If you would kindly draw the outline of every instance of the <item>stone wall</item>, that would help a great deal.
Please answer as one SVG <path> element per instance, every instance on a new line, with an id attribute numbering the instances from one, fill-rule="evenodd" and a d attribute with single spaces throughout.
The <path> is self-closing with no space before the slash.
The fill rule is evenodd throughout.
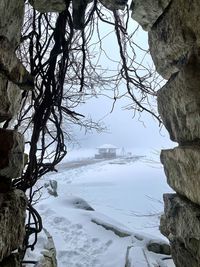
<path id="1" fill-rule="evenodd" d="M 169 184 L 177 193 L 164 195 L 165 209 L 164 214 L 161 219 L 161 232 L 170 239 L 172 250 L 172 256 L 177 267 L 200 267 L 200 158 L 200 76 L 199 72 L 200 54 L 200 0 L 191 1 L 181 0 L 133 0 L 131 6 L 133 19 L 139 22 L 143 28 L 149 32 L 149 41 L 150 51 L 158 72 L 163 77 L 169 81 L 158 93 L 158 109 L 164 124 L 169 132 L 171 139 L 180 145 L 176 148 L 162 151 L 161 158 Z M 10 263 L 7 258 L 12 252 L 21 246 L 25 234 L 24 227 L 25 221 L 26 199 L 24 193 L 11 187 L 11 180 L 20 176 L 23 168 L 24 148 L 23 136 L 14 130 L 0 129 L 0 237 L 0 266 L 18 266 L 18 256 L 13 254 Z M 16 48 L 19 44 L 24 11 L 24 0 L 0 0 L 0 123 L 11 119 L 18 111 L 23 90 L 33 90 L 34 80 L 17 58 L 15 52 Z M 62 12 L 66 7 L 66 0 L 31 0 L 29 1 L 39 12 Z M 83 26 L 85 9 L 90 0 L 83 1 L 77 0 L 72 0 L 74 27 L 80 30 Z M 128 0 L 100 0 L 101 3 L 111 10 L 116 8 L 123 9 Z"/>
<path id="2" fill-rule="evenodd" d="M 158 92 L 158 110 L 165 126 L 169 132 L 171 140 L 176 142 L 180 145 L 173 149 L 163 150 L 161 154 L 161 161 L 164 166 L 168 184 L 176 191 L 176 194 L 168 194 L 164 195 L 164 200 L 165 206 L 164 213 L 161 219 L 160 228 L 161 232 L 169 239 L 171 246 L 173 259 L 177 267 L 200 267 L 200 51 L 199 47 L 200 39 L 200 0 L 195 0 L 191 1 L 181 0 L 132 0 L 132 18 L 139 22 L 143 29 L 148 31 L 150 51 L 158 73 L 164 78 L 168 80 L 166 84 Z"/>
<path id="3" fill-rule="evenodd" d="M 23 169 L 24 147 L 24 139 L 22 135 L 14 130 L 4 129 L 0 128 L 0 267 L 8 266 L 10 267 L 21 266 L 19 262 L 19 258 L 16 254 L 12 254 L 13 251 L 21 247 L 25 236 L 25 218 L 27 202 L 26 196 L 22 191 L 12 188 L 12 179 L 20 177 Z M 31 76 L 17 58 L 15 52 L 16 48 L 19 44 L 24 11 L 24 0 L 1 0 L 0 3 L 0 122 L 4 122 L 11 119 L 15 115 L 16 115 L 20 106 L 20 101 L 23 90 L 33 89 L 33 79 Z"/>

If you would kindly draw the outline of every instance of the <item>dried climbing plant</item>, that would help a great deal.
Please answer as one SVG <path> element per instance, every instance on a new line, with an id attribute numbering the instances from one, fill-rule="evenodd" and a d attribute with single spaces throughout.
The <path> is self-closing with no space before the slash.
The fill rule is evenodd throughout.
<path id="1" fill-rule="evenodd" d="M 125 97 L 130 100 L 127 108 L 133 110 L 133 114 L 144 111 L 148 112 L 160 122 L 159 118 L 149 103 L 149 97 L 155 97 L 158 82 L 154 71 L 137 62 L 135 49 L 143 50 L 136 43 L 135 35 L 137 28 L 129 35 L 128 31 L 129 15 L 128 7 L 123 11 L 109 11 L 96 0 L 84 6 L 79 14 L 73 10 L 71 1 L 66 1 L 66 9 L 60 13 L 40 13 L 35 10 L 27 3 L 23 28 L 20 45 L 17 52 L 22 62 L 35 78 L 35 91 L 23 91 L 21 101 L 21 109 L 14 128 L 26 135 L 26 146 L 30 152 L 21 178 L 13 180 L 13 186 L 20 189 L 29 194 L 28 215 L 28 221 L 26 227 L 26 236 L 22 253 L 22 259 L 27 248 L 33 249 L 37 241 L 37 234 L 42 230 L 42 221 L 38 212 L 33 208 L 34 198 L 37 191 L 35 187 L 37 181 L 45 174 L 56 170 L 56 165 L 67 155 L 67 144 L 70 139 L 71 125 L 76 124 L 87 129 L 102 130 L 101 125 L 86 119 L 83 115 L 75 111 L 76 107 L 90 98 L 101 94 L 105 95 L 113 100 L 113 107 L 118 98 Z M 111 30 L 115 36 L 115 41 L 118 45 L 118 54 L 117 59 L 111 59 L 104 48 L 104 40 Z M 33 243 L 29 244 L 30 234 L 35 236 Z M 104 60 L 105 64 L 113 65 L 112 69 L 102 65 Z"/>

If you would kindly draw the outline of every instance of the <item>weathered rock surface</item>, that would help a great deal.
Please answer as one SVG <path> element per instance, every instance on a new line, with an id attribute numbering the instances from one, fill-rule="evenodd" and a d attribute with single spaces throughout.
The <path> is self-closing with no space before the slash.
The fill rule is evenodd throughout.
<path id="1" fill-rule="evenodd" d="M 172 256 L 175 263 L 177 267 L 186 267 L 190 266 L 195 267 L 200 267 L 200 211 L 199 206 L 196 205 L 184 198 L 180 197 L 176 194 L 164 194 L 165 212 L 161 218 L 160 230 L 170 241 L 172 249 Z"/>
<path id="2" fill-rule="evenodd" d="M 20 176 L 23 168 L 23 159 L 24 141 L 22 135 L 13 131 L 0 129 L 0 266 L 5 267 L 15 267 L 22 266 L 16 254 L 10 254 L 22 245 L 25 234 L 25 221 L 27 200 L 25 195 L 22 191 L 11 189 L 11 179 Z M 20 89 L 32 89 L 34 84 L 32 78 L 17 58 L 15 54 L 15 51 L 20 42 L 21 30 L 24 17 L 24 0 L 1 0 L 0 3 L 0 122 L 12 118 L 17 113 L 19 106 L 20 96 L 22 92 Z"/>
<path id="3" fill-rule="evenodd" d="M 0 194 L 0 262 L 4 258 L 10 255 L 12 251 L 13 251 L 21 246 L 24 238 L 25 232 L 25 226 L 24 228 L 25 221 L 26 201 L 26 196 L 22 191 L 18 190 L 14 190 L 4 194 Z"/>
<path id="4" fill-rule="evenodd" d="M 45 250 L 41 252 L 43 256 L 39 262 L 35 267 L 57 267 L 56 249 L 55 246 L 53 239 L 49 232 L 44 228 L 43 229 L 47 237 L 47 243 L 45 245 Z"/>
<path id="5" fill-rule="evenodd" d="M 188 64 L 176 75 L 173 75 L 163 88 L 158 91 L 158 110 L 161 117 L 165 126 L 169 132 L 171 140 L 181 143 L 183 143 L 196 140 L 200 140 L 200 95 L 199 91 L 200 85 L 200 59 L 199 55 L 195 54 L 190 57 Z"/>
<path id="6" fill-rule="evenodd" d="M 152 28 L 152 29 L 149 33 L 149 42 L 150 50 L 152 57 L 157 69 L 158 73 L 162 75 L 164 78 L 169 79 L 172 74 L 180 70 L 187 61 L 188 53 L 195 47 L 199 47 L 200 41 L 200 1 L 198 0 L 191 1 L 179 0 L 173 0 L 166 11 L 159 18 Z"/>
<path id="7" fill-rule="evenodd" d="M 18 86 L 13 83 L 8 81 L 7 79 L 0 76 L 0 122 L 4 121 L 5 120 L 10 119 L 16 115 L 19 109 L 20 105 L 21 94 L 22 92 Z"/>
<path id="8" fill-rule="evenodd" d="M 132 10 L 132 18 L 140 24 L 144 30 L 149 31 L 152 27 L 153 25 L 162 14 L 171 1 L 172 0 L 153 0 L 155 1 L 149 0 L 145 0 L 147 1 L 141 0 L 132 0 L 131 7 L 130 9 Z"/>
<path id="9" fill-rule="evenodd" d="M 173 149 L 162 150 L 161 155 L 161 162 L 163 163 L 165 172 L 167 179 L 168 184 L 177 192 L 182 195 L 187 197 L 190 200 L 200 205 L 200 196 L 199 192 L 200 184 L 200 146 L 198 145 L 177 147 Z"/>
<path id="10" fill-rule="evenodd" d="M 12 53 L 16 47 L 19 43 L 20 39 L 21 29 L 23 21 L 24 9 L 24 0 L 17 0 L 19 1 L 13 0 L 1 0 L 0 3 L 0 36 L 6 36 L 9 41 L 12 47 Z"/>
<path id="11" fill-rule="evenodd" d="M 49 12 L 60 12 L 64 11 L 66 7 L 65 0 L 29 0 L 30 4 L 37 10 L 42 13 Z"/>
<path id="12" fill-rule="evenodd" d="M 150 241 L 147 245 L 147 249 L 152 252 L 154 253 L 167 255 L 171 255 L 171 250 L 169 244 L 163 242 L 159 242 L 156 240 L 150 240 Z"/>
<path id="13" fill-rule="evenodd" d="M 169 80 L 165 86 L 158 93 L 158 109 L 164 124 L 169 132 L 172 140 L 177 142 L 181 145 L 173 149 L 163 150 L 161 154 L 161 162 L 163 163 L 168 183 L 178 194 L 169 194 L 164 196 L 165 208 L 165 212 L 161 219 L 161 232 L 170 240 L 171 246 L 171 251 L 176 267 L 200 267 L 200 125 L 200 51 L 200 0 L 189 1 L 181 0 L 174 0 L 165 2 L 166 6 L 162 6 L 162 1 L 148 1 L 133 0 L 132 7 L 133 10 L 132 17 L 141 24 L 144 29 L 149 31 L 149 41 L 150 51 L 158 73 L 164 78 Z M 159 246 L 156 244 L 150 244 L 150 250 L 159 251 Z"/>
<path id="14" fill-rule="evenodd" d="M 12 52 L 12 46 L 6 37 L 0 36 L 0 74 L 5 77 L 9 80 L 16 84 L 22 89 L 33 89 L 34 83 L 33 78 L 28 72 L 25 68 L 20 62 L 18 58 L 16 56 L 14 52 Z"/>
<path id="15" fill-rule="evenodd" d="M 107 8 L 113 11 L 114 10 L 124 10 L 125 7 L 128 1 L 129 0 L 100 0 L 100 1 L 102 4 L 103 5 Z"/>
<path id="16" fill-rule="evenodd" d="M 20 176 L 22 172 L 23 167 L 24 151 L 24 140 L 23 136 L 15 131 L 10 130 L 0 129 L 0 176 L 1 176 L 9 178 L 15 178 Z"/>

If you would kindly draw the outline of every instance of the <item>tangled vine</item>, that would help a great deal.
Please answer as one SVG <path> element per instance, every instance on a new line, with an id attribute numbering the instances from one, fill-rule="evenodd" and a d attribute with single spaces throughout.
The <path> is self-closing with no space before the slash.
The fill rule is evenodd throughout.
<path id="1" fill-rule="evenodd" d="M 42 230 L 42 221 L 40 216 L 33 206 L 37 190 L 35 186 L 37 181 L 48 172 L 56 171 L 56 165 L 67 155 L 67 144 L 70 139 L 71 125 L 76 124 L 87 129 L 101 130 L 101 126 L 97 123 L 87 119 L 81 114 L 75 111 L 76 107 L 91 97 L 104 94 L 113 99 L 113 107 L 118 98 L 125 97 L 131 100 L 127 108 L 132 109 L 133 113 L 145 111 L 151 114 L 160 122 L 159 118 L 149 104 L 149 97 L 156 96 L 157 79 L 154 71 L 143 66 L 142 62 L 137 63 L 135 48 L 143 50 L 136 44 L 135 35 L 137 28 L 130 34 L 128 34 L 129 14 L 128 5 L 124 11 L 111 11 L 107 9 L 97 0 L 90 1 L 83 1 L 84 4 L 79 11 L 73 9 L 73 2 L 68 0 L 64 11 L 58 14 L 52 13 L 39 13 L 26 2 L 24 26 L 21 37 L 21 42 L 17 52 L 22 62 L 35 78 L 35 87 L 33 91 L 23 91 L 21 99 L 21 109 L 13 129 L 23 132 L 26 138 L 26 147 L 29 152 L 24 170 L 21 177 L 13 181 L 13 186 L 26 192 L 29 197 L 28 212 L 26 230 L 26 236 L 22 253 L 22 259 L 27 248 L 33 249 L 37 241 L 37 234 Z M 109 57 L 103 43 L 103 39 L 110 34 L 110 28 L 115 36 L 115 40 L 118 45 L 119 53 L 116 60 Z M 102 57 L 114 66 L 113 71 L 102 65 Z M 34 240 L 30 245 L 29 236 L 34 234 Z M 103 28 L 109 28 L 108 32 L 102 34 Z"/>

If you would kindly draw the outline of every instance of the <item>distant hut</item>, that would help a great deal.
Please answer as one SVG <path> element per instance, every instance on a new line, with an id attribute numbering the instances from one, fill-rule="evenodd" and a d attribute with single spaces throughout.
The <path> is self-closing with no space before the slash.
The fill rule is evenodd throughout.
<path id="1" fill-rule="evenodd" d="M 97 148 L 98 150 L 98 154 L 95 154 L 95 158 L 98 159 L 103 159 L 116 158 L 116 151 L 118 148 L 110 144 L 105 144 Z"/>

